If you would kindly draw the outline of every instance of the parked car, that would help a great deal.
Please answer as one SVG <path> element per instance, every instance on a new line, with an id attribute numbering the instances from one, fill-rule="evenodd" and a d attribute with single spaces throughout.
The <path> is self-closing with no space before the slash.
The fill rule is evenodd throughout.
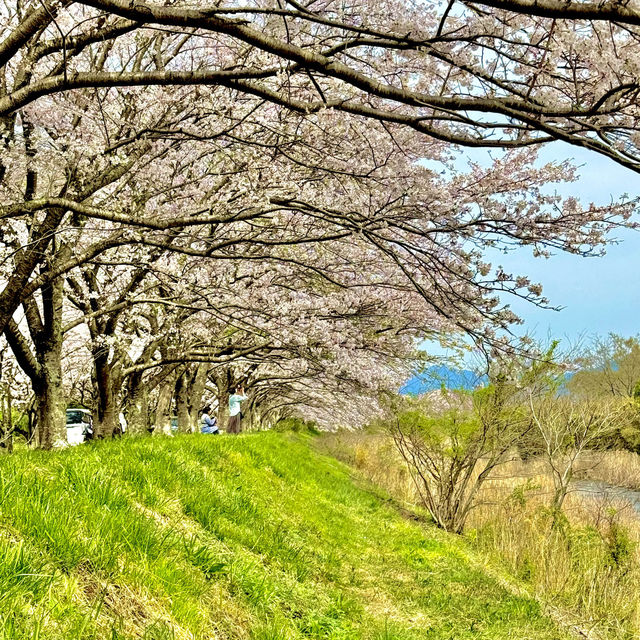
<path id="1" fill-rule="evenodd" d="M 93 434 L 93 420 L 91 410 L 77 408 L 79 409 L 66 409 L 67 440 L 70 445 L 77 445 L 91 438 Z"/>

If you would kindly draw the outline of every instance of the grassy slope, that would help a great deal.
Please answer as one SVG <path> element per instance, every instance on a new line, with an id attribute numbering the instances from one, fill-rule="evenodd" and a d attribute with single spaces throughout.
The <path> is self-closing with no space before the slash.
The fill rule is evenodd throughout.
<path id="1" fill-rule="evenodd" d="M 313 451 L 305 437 L 266 433 L 235 437 L 183 436 L 172 439 L 101 443 L 56 454 L 28 453 L 0 459 L 0 638 L 250 638 L 256 640 L 305 638 L 428 639 L 507 638 L 546 640 L 565 638 L 530 599 L 512 596 L 481 570 L 461 541 L 401 516 L 387 501 L 354 483 L 346 467 Z"/>

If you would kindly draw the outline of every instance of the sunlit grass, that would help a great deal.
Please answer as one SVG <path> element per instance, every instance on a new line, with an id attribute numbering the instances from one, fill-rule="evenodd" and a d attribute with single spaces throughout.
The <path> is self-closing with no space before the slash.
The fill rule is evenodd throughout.
<path id="1" fill-rule="evenodd" d="M 0 639 L 242 638 L 261 640 L 312 638 L 381 640 L 501 638 L 566 638 L 530 598 L 514 595 L 486 573 L 464 543 L 403 515 L 385 497 L 354 482 L 348 467 L 311 449 L 309 437 L 264 433 L 235 437 L 181 436 L 174 438 L 97 443 L 56 454 L 28 452 L 0 459 Z"/>

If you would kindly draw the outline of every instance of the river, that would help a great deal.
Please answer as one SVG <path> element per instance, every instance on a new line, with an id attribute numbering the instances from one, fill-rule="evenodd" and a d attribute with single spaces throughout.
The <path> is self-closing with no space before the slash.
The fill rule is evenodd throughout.
<path id="1" fill-rule="evenodd" d="M 577 480 L 572 485 L 572 489 L 582 496 L 586 498 L 600 499 L 604 498 L 629 503 L 637 515 L 640 516 L 640 491 L 633 490 L 594 480 Z"/>

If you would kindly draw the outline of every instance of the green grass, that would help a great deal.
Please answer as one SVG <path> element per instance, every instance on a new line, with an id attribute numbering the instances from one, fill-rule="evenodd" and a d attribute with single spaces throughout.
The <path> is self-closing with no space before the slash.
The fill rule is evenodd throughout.
<path id="1" fill-rule="evenodd" d="M 569 637 L 544 615 L 535 601 L 513 595 L 486 573 L 461 540 L 403 516 L 383 497 L 354 481 L 345 465 L 312 450 L 309 436 L 263 433 L 236 437 L 198 435 L 99 443 L 55 454 L 28 452 L 0 459 L 0 639 L 118 639 L 241 638 L 267 640 L 307 638 L 388 640 L 557 639 Z"/>

